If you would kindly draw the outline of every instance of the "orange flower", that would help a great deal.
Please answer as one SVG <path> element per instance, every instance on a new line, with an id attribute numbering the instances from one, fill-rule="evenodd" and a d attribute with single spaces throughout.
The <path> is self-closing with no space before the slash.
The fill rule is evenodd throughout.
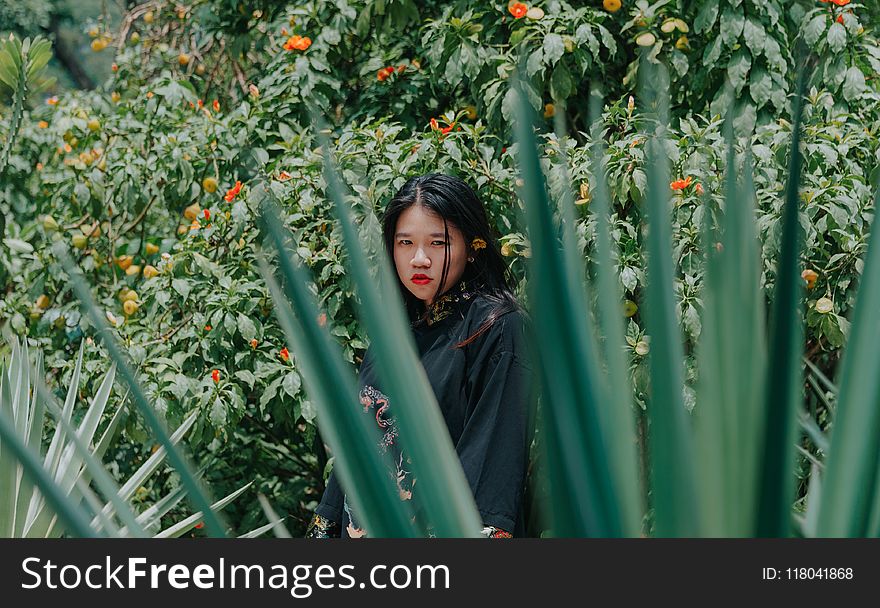
<path id="1" fill-rule="evenodd" d="M 454 122 L 448 126 L 441 129 L 440 128 L 441 134 L 445 134 L 444 135 L 448 133 L 454 128 L 455 124 Z"/>
<path id="2" fill-rule="evenodd" d="M 204 328 L 205 331 L 211 331 L 212 327 L 211 325 L 205 325 Z"/>
<path id="3" fill-rule="evenodd" d="M 289 361 L 289 353 L 288 349 L 285 347 L 280 350 L 279 355 L 285 362 Z"/>
<path id="4" fill-rule="evenodd" d="M 384 68 L 378 70 L 376 76 L 377 80 L 381 82 L 386 80 L 388 77 L 388 75 Z"/>
<path id="5" fill-rule="evenodd" d="M 54 106 L 58 104 L 58 97 L 56 96 L 51 96 L 46 100 L 46 104 Z"/>
<path id="6" fill-rule="evenodd" d="M 42 120 L 38 122 L 38 127 L 42 129 L 48 128 L 49 125 L 48 122 Z"/>
<path id="7" fill-rule="evenodd" d="M 704 190 L 701 184 L 699 183 L 697 183 L 695 187 L 695 190 L 698 195 L 702 195 L 704 192 Z"/>
<path id="8" fill-rule="evenodd" d="M 39 171 L 41 171 L 43 168 L 44 167 L 42 163 L 38 162 L 37 164 L 36 162 L 36 169 Z"/>
<path id="9" fill-rule="evenodd" d="M 115 63 L 114 62 L 111 66 L 112 73 L 113 72 L 117 72 L 118 70 L 118 65 Z"/>
<path id="10" fill-rule="evenodd" d="M 258 342 L 256 339 L 252 339 L 250 342 L 251 347 L 252 349 L 256 349 Z"/>
<path id="11" fill-rule="evenodd" d="M 195 526 L 194 525 L 195 529 L 200 529 L 204 528 L 205 525 L 204 522 L 199 522 Z"/>
<path id="12" fill-rule="evenodd" d="M 840 7 L 841 7 L 845 6 L 849 4 L 851 0 L 831 0 L 834 4 Z"/>
<path id="13" fill-rule="evenodd" d="M 437 121 L 436 118 L 431 118 L 429 123 L 432 130 L 439 130 L 439 126 Z"/>
<path id="14" fill-rule="evenodd" d="M 400 64 L 397 69 L 398 74 L 399 73 L 403 73 L 406 69 L 406 65 L 404 64 Z"/>
<path id="15" fill-rule="evenodd" d="M 324 327 L 326 325 L 327 319 L 326 313 L 322 313 L 318 315 L 317 321 L 320 327 Z"/>
<path id="16" fill-rule="evenodd" d="M 839 14 L 836 20 L 837 22 L 842 24 L 844 23 L 844 19 L 842 13 L 840 16 Z"/>
<path id="17" fill-rule="evenodd" d="M 204 208 L 203 213 L 205 220 L 210 220 L 211 213 L 210 213 L 209 209 L 205 209 Z"/>
<path id="18" fill-rule="evenodd" d="M 298 35 L 293 35 L 285 43 L 283 47 L 286 51 L 295 50 L 305 51 L 310 46 L 312 41 L 309 37 L 302 37 Z"/>
<path id="19" fill-rule="evenodd" d="M 230 189 L 227 192 L 223 198 L 228 202 L 232 202 L 239 193 L 241 189 L 242 185 L 240 181 L 236 181 L 235 185 Z"/>
<path id="20" fill-rule="evenodd" d="M 201 109 L 204 105 L 204 104 L 203 100 L 199 99 L 197 100 L 198 108 Z"/>
<path id="21" fill-rule="evenodd" d="M 683 179 L 676 180 L 670 183 L 670 188 L 674 191 L 678 191 L 682 190 L 686 188 L 691 184 L 692 178 L 689 176 Z"/>
<path id="22" fill-rule="evenodd" d="M 220 110 L 220 108 L 219 101 L 215 99 L 212 104 L 213 109 L 215 112 L 219 112 Z"/>
<path id="23" fill-rule="evenodd" d="M 219 383 L 220 378 L 220 374 L 219 370 L 215 369 L 214 368 L 211 375 L 212 379 L 215 384 Z"/>
<path id="24" fill-rule="evenodd" d="M 295 50 L 301 39 L 301 36 L 297 35 L 294 35 L 287 40 L 283 46 L 284 49 L 289 51 L 291 50 Z"/>
<path id="25" fill-rule="evenodd" d="M 528 6 L 522 3 L 518 2 L 508 7 L 509 12 L 515 19 L 519 19 L 525 16 L 528 11 Z"/>
<path id="26" fill-rule="evenodd" d="M 292 176 L 287 172 L 283 170 L 279 173 L 278 180 L 281 181 L 285 181 L 290 180 Z"/>

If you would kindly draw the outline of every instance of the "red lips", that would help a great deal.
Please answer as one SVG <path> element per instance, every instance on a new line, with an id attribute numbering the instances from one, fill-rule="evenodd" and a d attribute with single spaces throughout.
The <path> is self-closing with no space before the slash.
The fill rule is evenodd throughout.
<path id="1" fill-rule="evenodd" d="M 424 285 L 430 282 L 432 279 L 426 275 L 422 274 L 414 274 L 411 278 L 412 282 L 418 285 Z"/>

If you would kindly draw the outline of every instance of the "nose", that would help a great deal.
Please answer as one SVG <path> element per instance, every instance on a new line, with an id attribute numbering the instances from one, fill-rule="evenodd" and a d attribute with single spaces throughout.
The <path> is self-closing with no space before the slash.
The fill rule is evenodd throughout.
<path id="1" fill-rule="evenodd" d="M 417 247 L 416 251 L 413 258 L 411 262 L 413 266 L 422 267 L 430 267 L 431 263 L 430 258 L 426 256 L 424 251 L 421 247 Z"/>

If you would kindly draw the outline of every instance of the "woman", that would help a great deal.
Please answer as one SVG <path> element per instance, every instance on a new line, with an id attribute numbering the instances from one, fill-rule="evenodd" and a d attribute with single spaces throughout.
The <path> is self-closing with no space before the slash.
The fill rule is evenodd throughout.
<path id="1" fill-rule="evenodd" d="M 526 314 L 520 310 L 511 289 L 511 273 L 495 246 L 483 206 L 471 188 L 458 178 L 435 173 L 409 179 L 387 206 L 382 222 L 387 253 L 394 262 L 400 289 L 411 324 L 421 362 L 426 371 L 483 522 L 483 535 L 490 537 L 507 537 L 524 534 L 524 521 L 521 507 L 530 440 L 532 375 L 525 342 Z M 408 470 L 406 455 L 397 448 L 398 431 L 392 416 L 393 406 L 380 389 L 372 355 L 368 348 L 359 372 L 360 400 L 365 412 L 374 417 L 381 431 L 380 450 L 392 452 L 400 499 L 412 499 L 415 482 Z M 333 473 L 307 532 L 307 537 L 361 537 L 366 535 Z"/>

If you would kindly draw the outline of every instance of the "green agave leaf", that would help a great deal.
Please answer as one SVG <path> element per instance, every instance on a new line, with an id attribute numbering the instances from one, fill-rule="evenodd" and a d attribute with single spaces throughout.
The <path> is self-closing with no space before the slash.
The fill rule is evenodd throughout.
<path id="1" fill-rule="evenodd" d="M 543 392 L 542 424 L 545 432 L 553 514 L 552 531 L 555 536 L 619 536 L 633 531 L 621 521 L 618 490 L 607 461 L 609 437 L 602 425 L 609 417 L 599 411 L 607 401 L 607 388 L 599 375 L 599 362 L 595 340 L 584 312 L 589 306 L 584 294 L 583 265 L 574 254 L 577 248 L 560 246 L 532 128 L 534 115 L 520 87 L 521 83 L 515 82 L 512 89 L 519 119 L 515 131 L 518 146 L 518 161 L 524 184 L 521 192 L 532 251 L 529 282 L 534 323 L 534 341 Z M 562 231 L 572 231 L 573 221 L 569 215 Z M 571 243 L 573 233 L 563 237 Z"/>
<path id="2" fill-rule="evenodd" d="M 0 443 L 3 447 L 4 453 L 4 462 L 8 458 L 17 460 L 21 464 L 25 474 L 29 475 L 44 496 L 47 502 L 56 513 L 66 529 L 72 534 L 79 537 L 89 538 L 97 536 L 95 532 L 89 526 L 87 517 L 83 511 L 71 503 L 56 484 L 47 474 L 37 457 L 16 434 L 15 427 L 5 411 L 0 414 Z M 9 455 L 6 457 L 6 449 Z"/>
<path id="3" fill-rule="evenodd" d="M 621 315 L 623 299 L 613 261 L 610 221 L 611 198 L 606 178 L 602 137 L 599 127 L 601 119 L 601 99 L 593 95 L 590 107 L 590 121 L 593 125 L 591 171 L 595 181 L 592 210 L 596 219 L 595 278 L 597 293 L 597 314 L 599 333 L 605 340 L 600 343 L 610 389 L 607 396 L 609 407 L 599 409 L 600 414 L 607 411 L 606 434 L 611 438 L 607 443 L 611 455 L 610 462 L 618 488 L 619 506 L 625 536 L 636 536 L 645 510 L 638 483 L 637 442 L 630 376 L 622 347 L 625 342 L 625 333 Z"/>
<path id="4" fill-rule="evenodd" d="M 258 499 L 263 510 L 272 525 L 276 537 L 281 538 L 292 538 L 289 532 L 283 524 L 281 519 L 274 510 L 269 502 L 263 494 L 258 494 Z"/>
<path id="5" fill-rule="evenodd" d="M 880 449 L 880 371 L 877 364 L 876 349 L 880 335 L 878 316 L 880 309 L 880 239 L 875 231 L 871 236 L 852 319 L 852 324 L 837 383 L 840 388 L 834 422 L 830 436 L 830 447 L 826 461 L 826 472 L 818 512 L 817 536 L 874 536 L 878 531 L 872 522 L 872 512 L 877 510 L 878 474 L 878 453 Z M 880 189 L 875 198 L 875 208 L 880 202 Z"/>
<path id="6" fill-rule="evenodd" d="M 260 259 L 260 270 L 276 305 L 276 315 L 297 356 L 308 393 L 316 406 L 322 437 L 328 442 L 337 458 L 335 468 L 348 496 L 372 536 L 414 537 L 418 534 L 413 524 L 411 508 L 400 500 L 396 486 L 391 483 L 386 472 L 393 465 L 379 453 L 377 430 L 352 404 L 357 402 L 357 391 L 354 376 L 343 360 L 341 350 L 317 323 L 318 308 L 307 288 L 308 278 L 303 269 L 294 262 L 296 256 L 288 254 L 289 233 L 281 228 L 283 224 L 268 189 L 251 189 L 251 197 L 263 194 L 262 227 L 277 252 L 280 273 L 284 278 L 284 293 L 265 261 Z M 296 308 L 297 314 L 292 314 L 291 305 Z"/>
<path id="7" fill-rule="evenodd" d="M 708 253 L 702 329 L 697 358 L 700 375 L 697 390 L 697 406 L 694 413 L 696 437 L 700 508 L 704 516 L 704 533 L 711 537 L 728 536 L 752 536 L 755 525 L 760 445 L 766 353 L 764 341 L 763 299 L 759 247 L 754 219 L 754 193 L 750 168 L 745 170 L 745 183 L 741 186 L 737 181 L 732 116 L 728 116 L 725 127 L 727 145 L 726 196 L 724 210 L 720 217 L 720 234 L 711 226 L 712 214 L 706 213 L 705 248 Z"/>
<path id="8" fill-rule="evenodd" d="M 793 111 L 794 119 L 785 198 L 782 217 L 782 235 L 776 275 L 776 282 L 771 308 L 769 355 L 764 411 L 765 415 L 761 455 L 761 472 L 756 535 L 762 537 L 783 537 L 789 535 L 794 487 L 795 442 L 797 435 L 796 415 L 802 400 L 802 379 L 800 362 L 803 355 L 803 326 L 800 302 L 802 288 L 799 270 L 801 247 L 798 215 L 800 178 L 802 162 L 800 148 L 803 99 L 806 82 L 806 71 L 803 67 L 799 72 Z"/>
<path id="9" fill-rule="evenodd" d="M 198 512 L 156 534 L 153 538 L 176 538 L 181 536 L 196 526 L 200 520 L 205 519 L 203 512 Z M 209 506 L 212 511 L 220 511 L 248 489 L 253 484 L 253 480 L 245 485 Z"/>
<path id="10" fill-rule="evenodd" d="M 205 512 L 205 522 L 210 535 L 221 537 L 225 535 L 224 528 L 216 514 L 210 508 L 207 489 L 194 476 L 192 466 L 185 455 L 172 444 L 167 430 L 148 401 L 136 378 L 135 374 L 118 344 L 111 329 L 97 307 L 85 281 L 71 259 L 63 243 L 56 243 L 55 253 L 68 274 L 73 288 L 92 324 L 97 330 L 97 334 L 103 341 L 121 376 L 131 392 L 134 402 L 143 418 L 161 445 L 167 449 L 169 461 L 181 477 L 181 483 L 187 488 L 187 495 L 193 506 Z"/>
<path id="11" fill-rule="evenodd" d="M 345 190 L 333 164 L 331 146 L 319 128 L 318 133 L 324 155 L 324 174 L 336 216 L 339 221 L 352 269 L 352 275 L 361 300 L 360 309 L 362 320 L 371 338 L 380 381 L 393 406 L 404 449 L 412 461 L 412 471 L 419 484 L 419 492 L 415 498 L 439 537 L 474 537 L 479 535 L 481 524 L 471 492 L 425 372 L 416 355 L 414 340 L 399 297 L 386 295 L 397 294 L 398 287 L 384 250 L 379 248 L 375 280 L 371 276 L 369 266 L 345 200 Z"/>
<path id="12" fill-rule="evenodd" d="M 693 436 L 683 398 L 683 368 L 684 354 L 675 305 L 674 282 L 676 277 L 672 255 L 668 167 L 661 138 L 666 125 L 665 92 L 659 92 L 666 81 L 665 73 L 644 60 L 639 64 L 643 79 L 642 92 L 647 108 L 657 108 L 659 132 L 648 135 L 646 164 L 648 233 L 647 242 L 647 281 L 642 308 L 650 341 L 649 363 L 651 390 L 647 411 L 649 422 L 648 442 L 651 466 L 651 483 L 656 535 L 663 537 L 691 537 L 700 535 L 702 528 L 697 502 Z"/>
<path id="13" fill-rule="evenodd" d="M 37 381 L 36 390 L 45 402 L 49 411 L 53 414 L 58 424 L 64 426 L 72 445 L 76 452 L 78 463 L 74 466 L 78 467 L 83 463 L 103 494 L 110 499 L 115 509 L 115 513 L 132 532 L 132 536 L 141 537 L 147 536 L 145 532 L 137 523 L 135 514 L 124 500 L 118 495 L 119 491 L 115 482 L 103 466 L 90 451 L 88 443 L 93 432 L 91 428 L 87 413 L 79 429 L 75 429 L 65 418 L 61 408 L 55 404 L 55 398 L 41 380 Z M 105 379 L 106 384 L 108 379 L 111 388 L 115 369 L 111 368 Z M 68 495 L 77 481 L 74 476 L 72 487 L 68 489 L 62 484 L 58 485 Z M 102 386 L 96 395 L 95 402 L 99 404 L 102 400 L 101 393 Z M 103 405 L 98 406 L 103 412 Z M 106 403 L 106 396 L 102 399 Z"/>

